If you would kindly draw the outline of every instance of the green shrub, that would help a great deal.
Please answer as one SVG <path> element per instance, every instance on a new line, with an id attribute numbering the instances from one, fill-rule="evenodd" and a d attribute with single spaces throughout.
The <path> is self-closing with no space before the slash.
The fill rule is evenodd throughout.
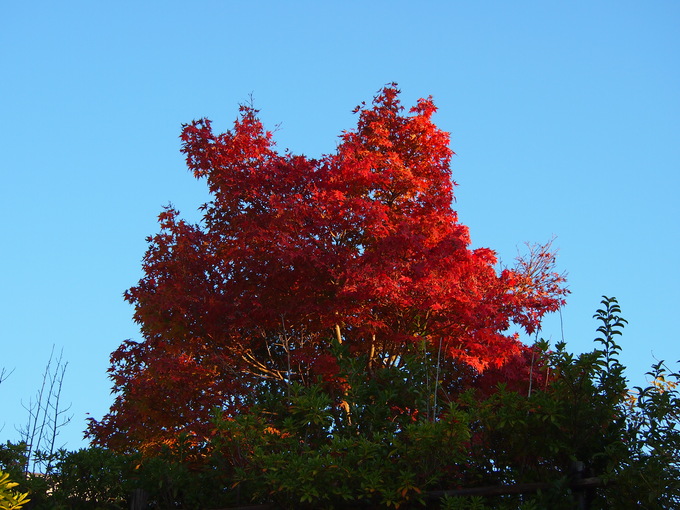
<path id="1" fill-rule="evenodd" d="M 211 437 L 181 436 L 151 457 L 133 453 L 120 454 L 96 446 L 74 452 L 59 451 L 49 460 L 52 470 L 45 477 L 24 475 L 26 445 L 0 444 L 0 467 L 17 483 L 5 488 L 31 492 L 31 509 L 117 510 L 129 507 L 130 493 L 143 489 L 149 509 L 226 507 L 235 504 L 274 502 L 280 508 L 419 508 L 446 493 L 440 507 L 453 510 L 573 509 L 579 498 L 587 498 L 590 509 L 627 508 L 665 509 L 680 508 L 680 374 L 671 372 L 662 361 L 652 367 L 649 385 L 628 390 L 616 340 L 625 324 L 616 300 L 606 298 L 595 316 L 600 323 L 596 350 L 572 356 L 561 342 L 551 349 L 546 342 L 538 342 L 531 358 L 531 382 L 526 387 L 504 384 L 468 384 L 470 373 L 465 385 L 441 387 L 430 359 L 416 349 L 406 354 L 398 366 L 379 368 L 335 345 L 334 353 L 344 390 L 320 380 L 301 383 L 264 381 L 238 414 L 223 415 L 216 409 Z M 537 493 L 487 496 L 457 496 L 454 489 L 534 483 L 545 483 Z M 599 486 L 576 496 L 570 487 L 578 464 L 579 475 L 599 480 Z"/>
<path id="2" fill-rule="evenodd" d="M 128 508 L 128 499 L 131 489 L 134 458 L 123 456 L 109 450 L 97 447 L 91 447 L 72 452 L 60 451 L 56 457 L 53 471 L 49 476 L 53 489 L 50 501 L 58 508 L 79 510 L 94 509 L 108 509 L 112 510 Z"/>

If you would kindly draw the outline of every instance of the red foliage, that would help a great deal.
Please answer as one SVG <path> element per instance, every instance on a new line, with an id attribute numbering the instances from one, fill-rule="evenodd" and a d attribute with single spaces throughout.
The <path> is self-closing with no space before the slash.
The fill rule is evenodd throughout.
<path id="1" fill-rule="evenodd" d="M 90 435 L 98 442 L 118 446 L 126 442 L 141 448 L 162 442 L 180 431 L 205 434 L 211 407 L 233 410 L 264 379 L 301 380 L 338 367 L 328 361 L 328 348 L 333 337 L 349 345 L 352 354 L 368 356 L 373 364 L 393 364 L 418 341 L 437 349 L 441 342 L 445 357 L 461 360 L 480 372 L 489 367 L 499 368 L 523 355 L 523 345 L 508 331 L 512 322 L 532 333 L 545 313 L 556 310 L 564 301 L 563 277 L 554 272 L 554 259 L 548 249 L 535 251 L 529 260 L 497 273 L 495 253 L 489 249 L 469 249 L 470 235 L 451 206 L 454 199 L 449 136 L 430 120 L 436 109 L 431 99 L 422 99 L 404 115 L 395 84 L 382 89 L 370 107 L 359 106 L 357 128 L 343 133 L 336 152 L 316 160 L 275 150 L 272 134 L 264 129 L 254 108 L 243 106 L 232 130 L 215 135 L 207 118 L 185 125 L 181 137 L 189 168 L 197 178 L 205 179 L 212 195 L 200 225 L 187 225 L 171 207 L 160 214 L 161 232 L 150 239 L 140 282 L 126 293 L 145 339 L 141 344 L 126 342 L 112 356 L 111 374 L 117 399 L 104 420 L 90 423 Z"/>

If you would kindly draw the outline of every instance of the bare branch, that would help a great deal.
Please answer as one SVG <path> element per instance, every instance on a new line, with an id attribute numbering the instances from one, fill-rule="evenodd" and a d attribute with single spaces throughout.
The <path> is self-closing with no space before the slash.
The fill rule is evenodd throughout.
<path id="1" fill-rule="evenodd" d="M 2 367 L 4 368 L 0 369 L 0 384 L 5 380 L 13 373 L 15 369 L 12 369 L 8 374 L 6 368 Z"/>
<path id="2" fill-rule="evenodd" d="M 28 413 L 28 420 L 25 428 L 17 428 L 22 440 L 27 446 L 26 462 L 24 466 L 25 473 L 34 472 L 41 469 L 46 473 L 52 468 L 51 460 L 55 452 L 56 440 L 60 429 L 71 421 L 72 416 L 66 416 L 71 406 L 70 405 L 63 409 L 60 403 L 64 377 L 68 363 L 63 362 L 63 349 L 55 360 L 55 348 L 53 345 L 43 376 L 42 383 L 34 399 L 30 399 L 28 405 L 21 404 Z"/>

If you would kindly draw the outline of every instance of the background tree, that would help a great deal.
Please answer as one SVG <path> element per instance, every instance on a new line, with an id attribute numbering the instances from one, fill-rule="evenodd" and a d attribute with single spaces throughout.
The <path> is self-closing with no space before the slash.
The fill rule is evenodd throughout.
<path id="1" fill-rule="evenodd" d="M 24 468 L 26 474 L 35 472 L 48 473 L 51 468 L 54 455 L 59 448 L 57 441 L 59 430 L 68 424 L 72 417 L 68 413 L 71 406 L 64 406 L 61 397 L 63 382 L 68 362 L 63 361 L 63 351 L 55 358 L 54 345 L 43 373 L 42 383 L 35 396 L 24 406 L 28 413 L 28 419 L 26 425 L 19 429 L 22 443 L 26 445 L 26 460 Z"/>
<path id="2" fill-rule="evenodd" d="M 110 412 L 100 421 L 90 421 L 89 434 L 98 443 L 121 449 L 154 449 L 187 433 L 199 443 L 210 433 L 210 412 L 217 407 L 232 415 L 247 406 L 250 393 L 273 386 L 289 393 L 292 383 L 310 385 L 321 377 L 341 406 L 348 388 L 330 345 L 343 345 L 347 356 L 366 356 L 369 377 L 378 368 L 400 368 L 414 351 L 437 368 L 431 389 L 435 399 L 481 373 L 512 367 L 505 376 L 526 381 L 528 350 L 510 330 L 513 323 L 532 334 L 545 313 L 556 310 L 564 301 L 563 277 L 554 271 L 554 256 L 547 247 L 538 247 L 514 269 L 497 270 L 495 253 L 488 248 L 470 249 L 469 233 L 451 206 L 454 199 L 449 136 L 431 121 L 436 108 L 430 98 L 421 100 L 405 114 L 395 84 L 382 88 L 370 106 L 357 106 L 357 127 L 342 134 L 336 152 L 317 159 L 276 151 L 271 132 L 266 131 L 252 106 L 243 106 L 232 130 L 215 135 L 208 119 L 185 125 L 181 136 L 189 170 L 206 181 L 213 199 L 203 206 L 204 217 L 200 225 L 187 224 L 171 206 L 159 215 L 161 231 L 150 239 L 140 282 L 126 293 L 145 340 L 140 343 L 126 341 L 112 355 L 111 375 L 116 397 Z"/>

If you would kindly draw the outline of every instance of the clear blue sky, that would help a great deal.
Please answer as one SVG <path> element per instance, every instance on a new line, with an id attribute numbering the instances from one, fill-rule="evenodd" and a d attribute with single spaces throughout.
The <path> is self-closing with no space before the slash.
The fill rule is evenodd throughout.
<path id="1" fill-rule="evenodd" d="M 398 81 L 406 106 L 431 93 L 440 109 L 435 122 L 452 134 L 453 172 L 458 184 L 456 209 L 470 228 L 474 245 L 493 248 L 508 263 L 525 241 L 544 242 L 556 235 L 560 268 L 568 272 L 571 294 L 563 315 L 565 340 L 577 352 L 591 349 L 597 323 L 591 318 L 603 294 L 617 297 L 630 324 L 622 339 L 629 378 L 638 385 L 654 359 L 680 359 L 676 327 L 679 260 L 680 118 L 680 3 L 675 1 L 473 2 L 441 1 L 247 2 L 165 1 L 133 2 L 4 2 L 0 8 L 0 301 L 0 367 L 15 371 L 0 387 L 0 440 L 14 439 L 27 417 L 22 405 L 37 391 L 52 344 L 63 351 L 67 367 L 61 403 L 72 404 L 73 422 L 61 432 L 60 442 L 71 448 L 80 447 L 87 412 L 99 419 L 111 403 L 107 356 L 126 338 L 141 339 L 121 293 L 139 280 L 146 236 L 157 232 L 156 217 L 165 203 L 173 202 L 187 218 L 196 220 L 207 193 L 185 169 L 178 138 L 181 124 L 206 115 L 222 130 L 228 128 L 251 93 L 266 125 L 275 127 L 279 148 L 314 156 L 334 151 L 338 134 L 355 123 L 351 109 L 389 82 Z M 545 322 L 543 336 L 557 340 L 561 337 L 559 316 Z"/>

